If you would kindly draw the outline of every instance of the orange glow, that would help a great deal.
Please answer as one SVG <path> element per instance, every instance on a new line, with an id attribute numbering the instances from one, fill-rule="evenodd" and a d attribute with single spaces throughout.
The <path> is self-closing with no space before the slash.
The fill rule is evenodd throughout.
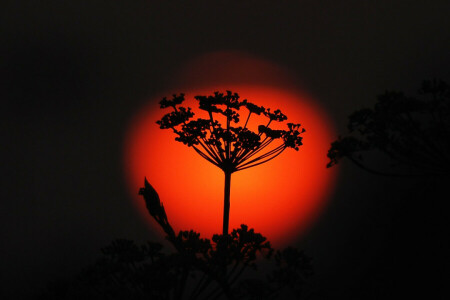
<path id="1" fill-rule="evenodd" d="M 218 80 L 214 83 L 210 82 L 187 88 L 173 92 L 185 92 L 187 101 L 182 105 L 191 107 L 196 114 L 195 118 L 201 116 L 197 102 L 192 98 L 196 95 L 209 95 L 216 91 L 230 90 L 258 105 L 273 109 L 279 109 L 288 116 L 288 122 L 301 123 L 306 130 L 303 136 L 304 145 L 297 151 L 289 148 L 272 161 L 256 167 L 233 173 L 231 179 L 230 229 L 236 228 L 241 224 L 245 224 L 266 236 L 276 247 L 284 246 L 301 236 L 317 217 L 324 205 L 332 189 L 337 169 L 326 169 L 326 153 L 334 137 L 332 128 L 325 113 L 308 97 L 290 87 L 262 85 L 255 82 L 242 84 Z M 160 110 L 158 103 L 162 96 L 170 97 L 172 93 L 166 93 L 154 98 L 133 120 L 125 140 L 125 165 L 128 181 L 135 205 L 152 227 L 157 227 L 156 223 L 147 213 L 143 199 L 136 195 L 146 177 L 158 192 L 166 210 L 169 221 L 176 231 L 193 229 L 208 238 L 222 231 L 224 177 L 223 171 L 202 158 L 192 149 L 174 140 L 175 136 L 170 130 L 161 130 L 155 122 L 170 110 Z M 259 123 L 256 116 L 252 124 L 254 131 Z M 266 74 L 265 80 L 270 80 L 270 76 Z M 257 66 L 259 62 L 251 62 Z"/>

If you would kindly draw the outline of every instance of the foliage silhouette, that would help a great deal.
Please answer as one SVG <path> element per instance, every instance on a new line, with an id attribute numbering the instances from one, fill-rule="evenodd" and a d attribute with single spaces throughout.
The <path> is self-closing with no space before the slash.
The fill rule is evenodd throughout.
<path id="1" fill-rule="evenodd" d="M 407 177 L 449 177 L 450 162 L 450 90 L 448 84 L 442 81 L 434 80 L 430 81 L 424 81 L 419 92 L 419 97 L 409 97 L 400 92 L 391 91 L 379 96 L 378 100 L 373 109 L 368 108 L 359 110 L 350 115 L 348 126 L 350 134 L 333 142 L 328 153 L 330 160 L 328 167 L 335 165 L 343 158 L 347 158 L 363 169 L 374 174 Z M 364 157 L 371 151 L 378 151 L 389 157 L 391 164 L 389 171 L 380 170 L 368 164 Z"/>
<path id="2" fill-rule="evenodd" d="M 241 101 L 238 94 L 228 91 L 224 94 L 217 92 L 209 96 L 197 96 L 193 97 L 199 102 L 199 109 L 208 112 L 209 119 L 199 118 L 193 121 L 194 113 L 191 108 L 180 106 L 185 101 L 184 94 L 173 95 L 172 99 L 163 98 L 160 102 L 161 109 L 172 107 L 173 111 L 163 116 L 161 120 L 157 121 L 161 129 L 171 129 L 177 135 L 176 140 L 192 148 L 204 159 L 223 170 L 225 177 L 224 200 L 223 235 L 228 235 L 230 200 L 231 174 L 235 172 L 256 166 L 269 161 L 281 154 L 287 148 L 298 150 L 302 143 L 301 134 L 305 131 L 300 124 L 287 123 L 287 130 L 277 130 L 269 128 L 272 122 L 282 122 L 288 119 L 280 110 L 272 111 L 261 106 L 257 106 L 245 99 Z M 252 114 L 265 116 L 268 120 L 267 125 L 258 125 L 258 134 L 247 128 L 248 123 Z M 248 113 L 243 127 L 237 125 L 240 119 L 239 109 L 246 107 Z M 225 127 L 217 120 L 225 117 Z"/>
<path id="3" fill-rule="evenodd" d="M 205 299 L 214 299 L 223 294 L 229 299 L 251 299 L 262 295 L 267 299 L 274 297 L 286 286 L 295 287 L 299 293 L 306 279 L 312 275 L 311 259 L 305 256 L 303 252 L 293 248 L 288 248 L 282 251 L 275 251 L 265 237 L 244 225 L 226 235 L 214 235 L 211 240 L 199 238 L 199 234 L 192 231 L 180 231 L 177 236 L 168 222 L 164 208 L 154 188 L 145 179 L 145 185 L 139 192 L 144 198 L 149 212 L 164 230 L 167 239 L 181 255 L 185 257 L 184 262 L 191 262 L 185 266 L 184 272 L 202 272 L 202 278 L 194 289 L 189 299 L 194 299 L 199 296 L 214 282 L 218 286 L 207 294 Z M 267 276 L 266 280 L 258 279 L 250 279 L 238 281 L 247 268 L 257 270 L 257 258 L 258 254 L 269 260 L 274 258 L 277 267 Z M 183 280 L 182 287 L 187 279 L 187 275 Z M 254 288 L 264 286 L 264 289 Z M 229 267 L 223 268 L 224 265 Z"/>
<path id="4" fill-rule="evenodd" d="M 331 159 L 327 167 L 332 167 L 344 158 L 349 159 L 359 167 L 366 171 L 376 175 L 397 177 L 395 189 L 384 190 L 385 198 L 374 206 L 379 211 L 371 209 L 369 218 L 374 217 L 371 226 L 367 231 L 385 229 L 383 233 L 383 246 L 379 249 L 376 257 L 359 290 L 351 291 L 355 299 L 374 299 L 425 298 L 448 299 L 449 293 L 447 286 L 449 243 L 442 242 L 448 239 L 450 226 L 443 195 L 448 194 L 448 184 L 450 161 L 450 92 L 448 84 L 440 80 L 423 81 L 418 97 L 409 97 L 400 92 L 387 92 L 379 97 L 377 102 L 373 108 L 359 110 L 350 115 L 348 127 L 350 134 L 332 143 L 327 156 Z M 391 161 L 382 171 L 380 167 L 384 161 L 380 159 L 371 164 L 370 152 L 382 154 Z"/>
<path id="5" fill-rule="evenodd" d="M 168 254 L 161 244 L 152 242 L 138 246 L 132 240 L 119 239 L 102 249 L 103 257 L 83 271 L 76 282 L 71 284 L 64 282 L 51 288 L 39 299 L 89 299 L 94 297 L 104 299 L 219 299 L 220 297 L 228 299 L 276 299 L 283 290 L 290 289 L 298 295 L 302 293 L 304 285 L 312 274 L 311 259 L 305 255 L 303 251 L 290 247 L 281 251 L 275 251 L 265 237 L 244 225 L 227 235 L 214 235 L 211 240 L 200 238 L 199 234 L 193 231 L 180 231 L 177 235 L 169 222 L 163 206 L 155 189 L 145 179 L 145 185 L 138 193 L 143 196 L 150 214 L 165 232 L 166 238 L 176 251 Z M 249 278 L 244 276 L 247 270 L 259 270 L 261 259 L 274 262 L 266 277 Z"/>

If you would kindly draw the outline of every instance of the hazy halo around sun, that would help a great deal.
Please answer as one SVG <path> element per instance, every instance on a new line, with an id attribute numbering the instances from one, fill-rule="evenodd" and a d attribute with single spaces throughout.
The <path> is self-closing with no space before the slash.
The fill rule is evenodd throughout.
<path id="1" fill-rule="evenodd" d="M 300 151 L 285 151 L 275 159 L 265 164 L 234 173 L 232 177 L 231 194 L 230 229 L 245 224 L 266 236 L 275 246 L 284 246 L 298 239 L 311 225 L 320 213 L 333 190 L 337 169 L 326 169 L 327 158 L 326 154 L 331 141 L 336 137 L 329 118 L 317 102 L 297 87 L 295 78 L 285 69 L 270 62 L 237 52 L 224 52 L 203 55 L 185 64 L 173 77 L 171 88 L 149 99 L 148 105 L 139 110 L 131 123 L 125 139 L 124 159 L 127 179 L 135 206 L 152 228 L 156 228 L 155 222 L 149 217 L 142 199 L 136 195 L 146 176 L 158 192 L 167 212 L 169 220 L 176 231 L 192 229 L 201 233 L 203 237 L 210 238 L 212 234 L 221 232 L 223 208 L 223 172 L 202 158 L 192 149 L 176 141 L 173 132 L 159 129 L 156 123 L 167 111 L 160 110 L 158 103 L 162 97 L 182 92 L 186 94 L 185 106 L 189 106 L 197 113 L 202 114 L 193 96 L 200 95 L 209 95 L 216 91 L 230 90 L 256 104 L 275 109 L 279 109 L 288 116 L 288 122 L 301 123 L 306 130 Z"/>

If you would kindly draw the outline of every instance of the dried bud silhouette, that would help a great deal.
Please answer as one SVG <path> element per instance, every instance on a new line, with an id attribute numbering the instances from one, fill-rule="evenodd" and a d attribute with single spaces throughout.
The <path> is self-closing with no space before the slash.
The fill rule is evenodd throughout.
<path id="1" fill-rule="evenodd" d="M 175 239 L 175 233 L 173 229 L 169 223 L 164 207 L 160 200 L 159 196 L 156 191 L 145 177 L 144 188 L 139 189 L 139 195 L 142 195 L 145 201 L 147 209 L 150 214 L 158 223 L 163 229 L 167 235 L 168 239 Z"/>
<path id="2" fill-rule="evenodd" d="M 209 96 L 197 96 L 193 97 L 199 102 L 199 109 L 206 111 L 210 117 L 206 119 L 200 118 L 193 120 L 194 114 L 191 108 L 180 106 L 185 99 L 184 94 L 174 95 L 172 99 L 163 98 L 160 102 L 160 108 L 172 108 L 173 111 L 163 116 L 161 120 L 157 121 L 161 129 L 171 129 L 177 136 L 175 140 L 193 148 L 199 155 L 222 170 L 225 174 L 223 235 L 228 234 L 229 213 L 230 205 L 230 186 L 232 173 L 253 167 L 267 162 L 275 158 L 288 148 L 298 150 L 302 143 L 302 134 L 305 130 L 299 124 L 287 123 L 287 130 L 276 130 L 269 127 L 274 122 L 282 122 L 287 120 L 287 116 L 279 110 L 272 111 L 261 106 L 256 105 L 246 100 L 240 100 L 239 94 L 228 91 L 224 94 L 217 92 Z M 252 115 L 264 115 L 267 119 L 267 123 L 259 125 L 257 134 L 246 127 Z M 245 108 L 247 112 L 245 125 L 239 126 L 241 108 Z M 217 119 L 226 119 L 225 124 L 221 124 Z"/>
<path id="3" fill-rule="evenodd" d="M 332 143 L 328 153 L 330 160 L 328 167 L 335 165 L 343 158 L 347 158 L 363 169 L 374 174 L 405 177 L 448 177 L 450 164 L 450 88 L 445 82 L 434 80 L 432 81 L 424 81 L 419 92 L 419 97 L 409 97 L 400 92 L 388 92 L 378 97 L 378 101 L 373 108 L 368 108 L 359 110 L 350 115 L 348 126 L 350 134 Z M 371 165 L 364 158 L 370 150 L 385 154 L 391 161 L 391 168 L 386 171 Z"/>

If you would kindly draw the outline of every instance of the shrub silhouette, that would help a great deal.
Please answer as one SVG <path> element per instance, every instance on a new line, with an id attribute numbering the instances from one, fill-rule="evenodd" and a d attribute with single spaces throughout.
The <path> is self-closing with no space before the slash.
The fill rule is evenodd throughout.
<path id="1" fill-rule="evenodd" d="M 254 104 L 246 100 L 240 100 L 239 94 L 228 91 L 224 94 L 217 92 L 209 96 L 194 96 L 199 103 L 199 109 L 206 111 L 210 117 L 206 119 L 200 118 L 193 120 L 194 114 L 191 108 L 180 106 L 185 99 L 184 94 L 174 95 L 172 99 L 163 98 L 160 102 L 161 109 L 172 107 L 173 111 L 163 116 L 161 120 L 157 121 L 161 129 L 171 129 L 177 136 L 175 140 L 193 148 L 199 155 L 222 170 L 225 176 L 223 227 L 223 235 L 228 234 L 231 177 L 232 173 L 259 165 L 269 161 L 279 155 L 287 148 L 298 150 L 302 143 L 301 133 L 305 131 L 300 124 L 287 123 L 287 130 L 277 130 L 269 128 L 272 122 L 282 122 L 288 119 L 280 110 L 273 111 Z M 262 115 L 268 118 L 267 124 L 258 126 L 258 134 L 246 128 L 252 115 Z M 242 107 L 246 108 L 247 114 L 244 126 L 238 126 L 241 117 L 238 112 Z M 224 128 L 217 119 L 225 118 Z"/>
<path id="2" fill-rule="evenodd" d="M 373 207 L 382 207 L 381 211 L 371 210 L 369 218 L 374 220 L 373 228 L 385 228 L 383 241 L 384 245 L 363 284 L 363 288 L 356 294 L 355 299 L 392 299 L 417 297 L 428 298 L 439 295 L 437 298 L 447 299 L 449 293 L 446 287 L 447 270 L 443 263 L 448 260 L 449 246 L 441 242 L 449 237 L 449 224 L 445 202 L 447 198 L 441 196 L 448 194 L 448 184 L 450 161 L 450 88 L 446 82 L 438 80 L 429 80 L 423 82 L 417 96 L 411 97 L 399 92 L 391 91 L 379 96 L 374 107 L 359 110 L 350 115 L 348 124 L 349 134 L 332 143 L 328 154 L 329 160 L 328 167 L 332 167 L 343 159 L 348 159 L 364 170 L 373 174 L 384 176 L 394 176 L 402 180 L 396 180 L 397 186 L 394 190 L 385 190 L 386 197 Z M 382 154 L 390 163 L 379 158 L 375 162 L 370 160 L 371 154 Z"/>
<path id="3" fill-rule="evenodd" d="M 145 179 L 145 185 L 138 193 L 143 196 L 150 214 L 165 232 L 166 238 L 174 248 L 175 252 L 165 251 L 160 243 L 150 242 L 140 246 L 128 239 L 118 239 L 102 249 L 103 256 L 92 265 L 84 269 L 75 282 L 69 282 L 64 280 L 54 283 L 37 299 L 91 299 L 95 298 L 108 299 L 191 299 L 216 299 L 223 297 L 230 299 L 278 299 L 281 292 L 289 289 L 299 296 L 303 293 L 305 285 L 312 274 L 311 259 L 298 249 L 290 247 L 283 250 L 274 250 L 264 236 L 243 225 L 226 235 L 214 235 L 211 240 L 200 238 L 200 234 L 193 231 L 180 231 L 177 235 L 170 224 L 162 204 L 157 193 Z M 271 268 L 253 278 L 242 276 L 248 270 L 260 270 L 258 256 L 272 262 Z"/>
<path id="4" fill-rule="evenodd" d="M 359 110 L 350 115 L 348 124 L 349 134 L 332 143 L 328 155 L 330 159 L 328 167 L 335 165 L 343 158 L 347 158 L 361 168 L 369 172 L 380 175 L 411 177 L 448 177 L 450 166 L 450 90 L 448 84 L 442 81 L 432 80 L 434 81 L 424 81 L 419 92 L 419 97 L 413 97 L 407 96 L 400 92 L 391 91 L 379 96 L 374 108 L 368 108 Z M 387 171 L 371 166 L 365 158 L 370 151 L 376 151 L 385 155 L 390 159 L 391 164 Z"/>

